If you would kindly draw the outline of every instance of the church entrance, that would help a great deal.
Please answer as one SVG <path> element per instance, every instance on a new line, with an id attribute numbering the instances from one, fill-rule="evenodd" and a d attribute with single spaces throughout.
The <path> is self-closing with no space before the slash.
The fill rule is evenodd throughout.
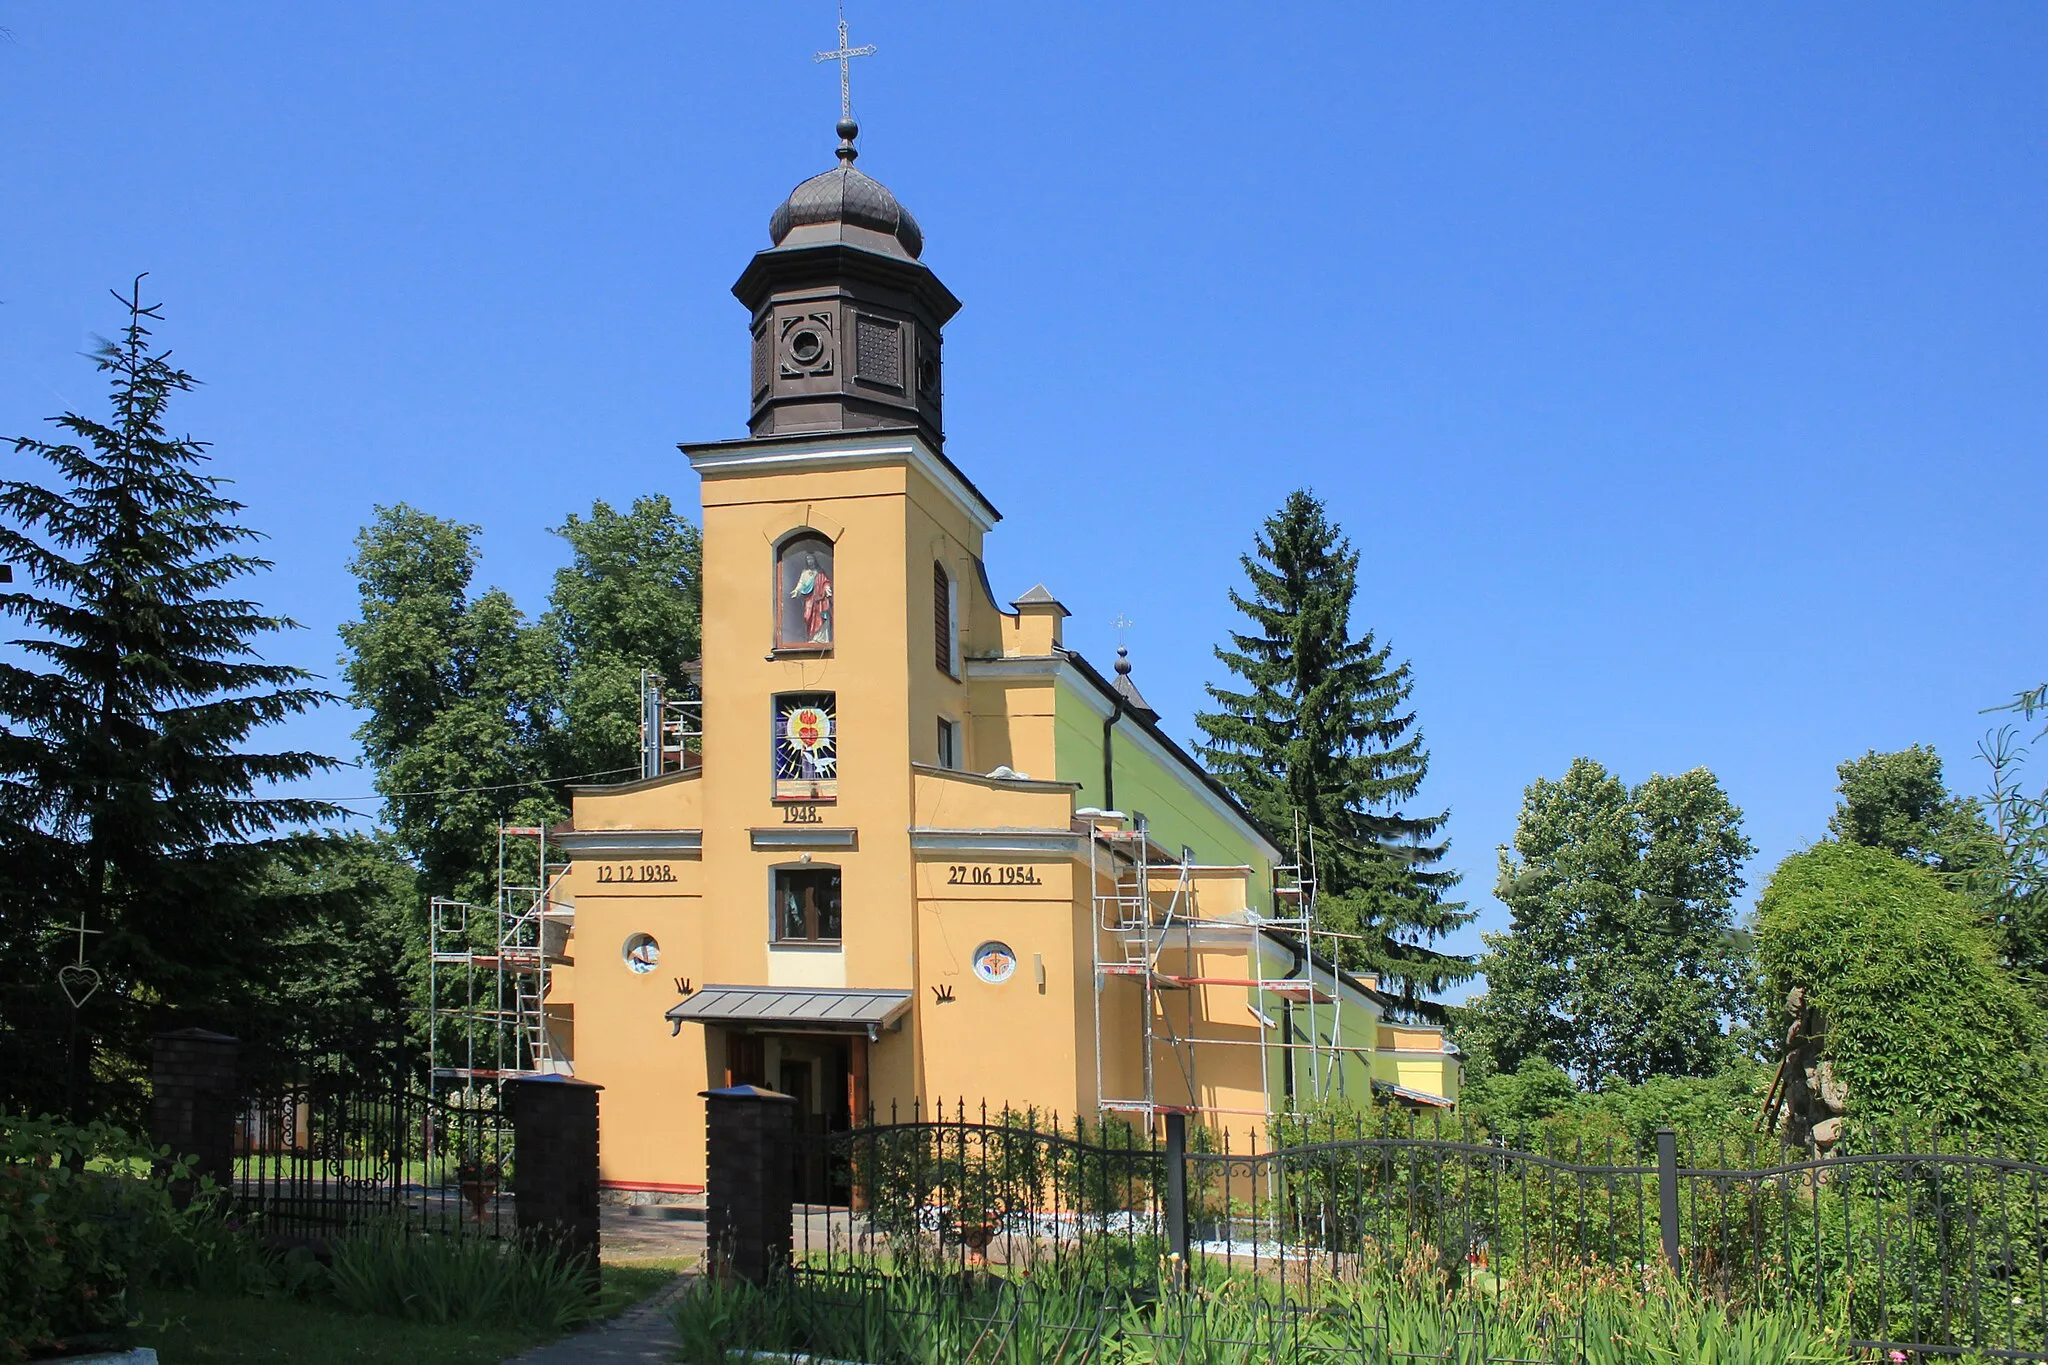
<path id="1" fill-rule="evenodd" d="M 811 1140 L 799 1144 L 795 1157 L 795 1195 L 799 1202 L 814 1204 L 846 1204 L 851 1196 L 845 1160 L 834 1161 L 822 1137 L 853 1128 L 857 1116 L 865 1120 L 867 1039 L 859 1036 L 763 1032 L 727 1034 L 726 1084 L 761 1084 L 790 1096 L 795 1102 L 794 1129 Z"/>

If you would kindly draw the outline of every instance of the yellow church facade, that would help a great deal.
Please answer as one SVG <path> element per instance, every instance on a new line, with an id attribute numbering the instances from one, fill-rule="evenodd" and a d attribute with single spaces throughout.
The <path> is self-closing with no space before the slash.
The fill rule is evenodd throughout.
<path id="1" fill-rule="evenodd" d="M 1457 1100 L 1457 1059 L 1437 1029 L 1393 1023 L 1372 983 L 1340 972 L 1307 928 L 1314 877 L 1165 734 L 1120 664 L 1112 678 L 1063 645 L 1064 608 L 1043 586 L 1001 603 L 983 571 L 983 545 L 999 514 L 943 451 L 939 332 L 958 304 L 921 262 L 922 232 L 886 189 L 855 169 L 847 126 L 839 167 L 798 187 L 770 224 L 773 240 L 734 288 L 753 313 L 751 436 L 682 447 L 701 483 L 703 515 L 701 722 L 686 748 L 641 781 L 575 789 L 571 818 L 548 838 L 569 860 L 550 895 L 570 928 L 546 978 L 547 1047 L 560 1068 L 603 1085 L 603 1179 L 616 1190 L 689 1191 L 704 1183 L 703 1090 L 748 1082 L 790 1093 L 813 1132 L 955 1100 L 1091 1119 L 1112 1110 L 1143 1124 L 1172 1109 L 1249 1137 L 1274 1111 L 1328 1097 L 1448 1106 Z"/>

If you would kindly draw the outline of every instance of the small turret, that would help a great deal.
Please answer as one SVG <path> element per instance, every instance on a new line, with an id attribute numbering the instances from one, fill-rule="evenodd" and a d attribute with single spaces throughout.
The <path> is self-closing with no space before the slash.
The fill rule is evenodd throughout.
<path id="1" fill-rule="evenodd" d="M 732 291 L 753 312 L 750 431 L 758 438 L 819 431 L 915 427 L 935 449 L 943 444 L 941 328 L 959 309 L 960 303 L 919 259 L 925 243 L 917 222 L 888 188 L 856 168 L 858 124 L 849 116 L 837 123 L 839 165 L 799 184 L 770 217 L 771 247 L 756 255 Z"/>

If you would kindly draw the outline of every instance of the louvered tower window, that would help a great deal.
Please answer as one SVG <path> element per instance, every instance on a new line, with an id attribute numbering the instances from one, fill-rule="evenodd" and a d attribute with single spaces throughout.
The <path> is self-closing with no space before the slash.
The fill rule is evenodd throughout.
<path id="1" fill-rule="evenodd" d="M 957 633 L 955 604 L 952 580 L 941 564 L 934 563 L 934 598 L 935 666 L 950 676 L 957 676 L 955 638 Z"/>

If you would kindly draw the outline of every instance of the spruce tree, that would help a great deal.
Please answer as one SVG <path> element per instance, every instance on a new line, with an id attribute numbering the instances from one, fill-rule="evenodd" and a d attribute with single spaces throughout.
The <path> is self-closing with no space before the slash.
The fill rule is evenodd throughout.
<path id="1" fill-rule="evenodd" d="M 1221 709 L 1195 717 L 1207 742 L 1196 745 L 1204 763 L 1256 818 L 1284 840 L 1301 839 L 1304 856 L 1313 848 L 1318 925 L 1352 936 L 1336 940 L 1345 966 L 1374 973 L 1408 1012 L 1433 1019 L 1443 1012 L 1429 997 L 1475 974 L 1473 961 L 1434 946 L 1474 916 L 1450 896 L 1459 874 L 1444 866 L 1448 812 L 1409 814 L 1426 775 L 1429 759 L 1409 701 L 1413 685 L 1410 667 L 1369 632 L 1350 634 L 1360 557 L 1309 490 L 1297 490 L 1263 525 L 1251 554 L 1240 557 L 1251 591 L 1230 596 L 1250 624 L 1215 653 L 1243 687 L 1206 689 Z"/>
<path id="2" fill-rule="evenodd" d="M 263 974 L 274 922 L 262 885 L 279 836 L 334 813 L 327 804 L 287 794 L 285 785 L 335 765 L 311 751 L 256 752 L 251 743 L 263 729 L 328 701 L 303 669 L 262 661 L 255 641 L 295 624 L 231 593 L 231 586 L 271 567 L 242 548 L 261 537 L 238 521 L 242 509 L 207 472 L 207 444 L 168 432 L 168 404 L 196 382 L 151 340 L 159 308 L 140 304 L 141 276 L 121 303 L 129 318 L 119 340 L 103 343 L 93 359 L 110 384 L 111 414 L 103 420 L 68 411 L 51 420 L 63 439 L 15 438 L 13 452 L 48 465 L 51 479 L 0 478 L 0 560 L 18 567 L 24 580 L 0 596 L 0 611 L 26 627 L 16 660 L 0 661 L 0 858 L 9 886 L 0 900 L 11 972 L 47 979 L 72 951 L 62 929 L 80 919 L 94 932 L 86 958 L 103 982 L 83 1013 L 91 1055 L 91 1030 L 114 1031 L 107 1043 L 137 1060 L 148 1030 L 171 1020 L 229 1026 Z"/>

